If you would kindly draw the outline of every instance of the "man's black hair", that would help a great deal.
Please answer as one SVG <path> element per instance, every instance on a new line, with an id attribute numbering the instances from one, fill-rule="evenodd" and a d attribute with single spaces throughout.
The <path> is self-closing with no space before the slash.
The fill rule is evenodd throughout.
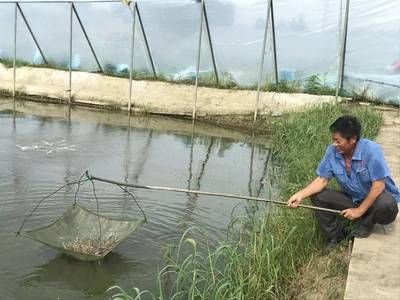
<path id="1" fill-rule="evenodd" d="M 340 117 L 330 125 L 329 130 L 333 133 L 338 133 L 345 138 L 349 140 L 350 139 L 355 136 L 357 141 L 360 139 L 361 133 L 361 125 L 357 118 L 353 116 L 348 115 L 344 115 Z"/>

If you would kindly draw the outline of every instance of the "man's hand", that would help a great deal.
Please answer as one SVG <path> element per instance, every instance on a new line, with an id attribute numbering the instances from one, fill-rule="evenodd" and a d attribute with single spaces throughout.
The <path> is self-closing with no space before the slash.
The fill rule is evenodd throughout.
<path id="1" fill-rule="evenodd" d="M 290 197 L 290 199 L 288 201 L 288 206 L 293 208 L 297 208 L 301 202 L 302 202 L 304 198 L 298 193 L 297 193 Z"/>
<path id="2" fill-rule="evenodd" d="M 359 207 L 355 208 L 352 208 L 346 209 L 342 211 L 341 210 L 341 215 L 345 217 L 346 219 L 353 220 L 360 218 L 364 213 Z"/>
<path id="3" fill-rule="evenodd" d="M 322 177 L 317 177 L 317 178 L 313 180 L 310 184 L 303 189 L 292 195 L 288 201 L 288 206 L 293 208 L 297 208 L 302 201 L 306 198 L 317 193 L 321 192 L 327 185 L 329 181 L 330 180 Z"/>
<path id="4" fill-rule="evenodd" d="M 313 180 L 310 184 L 303 189 L 292 195 L 288 201 L 288 206 L 293 208 L 297 208 L 302 201 L 306 198 L 317 193 L 321 192 L 327 185 L 329 181 L 328 179 L 321 177 L 317 177 L 317 178 Z"/>

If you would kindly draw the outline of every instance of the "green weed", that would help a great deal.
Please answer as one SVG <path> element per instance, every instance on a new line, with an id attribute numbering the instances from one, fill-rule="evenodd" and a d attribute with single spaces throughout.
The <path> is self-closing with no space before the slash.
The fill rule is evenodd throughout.
<path id="1" fill-rule="evenodd" d="M 198 229 L 190 228 L 184 233 L 177 247 L 168 249 L 166 263 L 157 276 L 158 290 L 152 294 L 152 298 L 163 299 L 295 299 L 301 291 L 293 288 L 293 283 L 301 280 L 302 271 L 321 251 L 322 239 L 312 211 L 303 209 L 290 209 L 271 205 L 257 206 L 248 204 L 247 214 L 232 220 L 227 239 L 215 247 L 210 247 L 205 234 L 192 234 Z M 382 116 L 369 108 L 360 106 L 324 104 L 299 113 L 288 113 L 272 122 L 272 148 L 276 162 L 280 170 L 279 183 L 281 200 L 285 201 L 289 196 L 312 180 L 315 176 L 314 171 L 330 140 L 329 125 L 339 116 L 350 113 L 359 118 L 363 126 L 363 135 L 368 138 L 375 138 L 382 123 Z M 315 274 L 315 276 L 343 276 L 347 269 L 347 264 L 340 258 L 334 257 L 328 261 L 336 267 L 322 270 L 327 274 Z M 337 294 L 337 290 L 329 288 L 327 298 Z M 195 235 L 200 243 L 196 242 Z"/>
<path id="2" fill-rule="evenodd" d="M 336 93 L 336 89 L 328 85 L 323 81 L 321 79 L 318 75 L 311 75 L 305 79 L 305 82 L 303 92 L 308 94 L 321 95 L 335 95 Z"/>

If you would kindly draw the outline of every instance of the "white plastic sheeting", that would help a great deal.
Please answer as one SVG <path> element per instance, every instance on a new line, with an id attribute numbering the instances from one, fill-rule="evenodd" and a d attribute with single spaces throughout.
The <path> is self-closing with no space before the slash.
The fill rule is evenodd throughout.
<path id="1" fill-rule="evenodd" d="M 328 84 L 335 86 L 339 65 L 339 57 L 346 0 L 273 0 L 274 11 L 278 70 L 281 80 L 302 80 L 311 75 L 318 75 Z M 396 64 L 400 59 L 400 1 L 386 0 L 369 1 L 351 0 L 350 5 L 345 67 L 344 88 L 358 90 L 370 89 L 376 96 L 392 101 L 398 101 L 400 80 Z M 205 0 L 210 32 L 218 70 L 220 77 L 228 74 L 241 85 L 254 85 L 257 81 L 266 18 L 267 0 Z M 138 5 L 157 73 L 174 78 L 182 76 L 193 76 L 196 64 L 201 8 L 200 1 L 190 0 L 138 0 Z M 129 65 L 132 16 L 128 8 L 120 3 L 81 3 L 77 1 L 75 5 L 102 66 L 117 69 Z M 57 63 L 67 65 L 69 52 L 69 3 L 25 3 L 21 2 L 21 6 L 47 59 Z M 80 27 L 74 15 L 73 28 L 73 48 L 74 66 L 80 69 L 96 71 L 98 67 Z M 3 58 L 12 58 L 14 5 L 0 2 L 0 53 Z M 36 47 L 19 14 L 17 54 L 18 59 L 34 62 L 39 61 Z M 152 72 L 138 19 L 136 19 L 134 68 L 138 71 Z M 203 25 L 200 74 L 212 74 L 213 68 L 206 30 Z M 263 80 L 274 81 L 272 31 L 269 23 Z"/>
<path id="2" fill-rule="evenodd" d="M 294 70 L 296 78 L 302 79 L 307 76 L 318 74 L 329 83 L 334 84 L 336 80 L 339 58 L 341 22 L 341 1 L 335 0 L 306 0 L 302 1 L 290 0 L 276 0 L 275 12 L 278 60 L 280 68 L 289 68 Z"/>
<path id="3" fill-rule="evenodd" d="M 400 103 L 400 5 L 400 1 L 380 0 L 374 1 L 352 0 L 350 6 L 348 34 L 348 40 L 346 52 L 345 77 L 345 89 L 359 93 L 366 93 L 373 97 L 380 98 L 388 101 Z M 396 68 L 396 62 L 399 62 L 399 67 Z"/>

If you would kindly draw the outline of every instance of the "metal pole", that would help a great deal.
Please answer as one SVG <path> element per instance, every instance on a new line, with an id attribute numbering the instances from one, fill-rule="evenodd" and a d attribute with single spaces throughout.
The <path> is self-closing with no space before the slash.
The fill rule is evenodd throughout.
<path id="1" fill-rule="evenodd" d="M 203 0 L 204 21 L 205 22 L 206 30 L 208 38 L 211 55 L 214 71 L 215 76 L 216 80 L 217 86 L 219 86 L 219 79 L 215 56 L 213 47 L 212 42 L 208 19 L 206 7 L 205 0 Z"/>
<path id="2" fill-rule="evenodd" d="M 91 180 L 95 180 L 121 186 L 136 188 L 152 190 L 170 191 L 177 192 L 186 193 L 190 193 L 202 195 L 216 196 L 221 197 L 232 198 L 255 201 L 273 203 L 288 206 L 287 202 L 286 202 L 254 197 L 250 197 L 232 194 L 219 193 L 202 191 L 177 188 L 169 187 L 164 187 L 152 186 L 133 184 L 128 184 L 123 182 L 119 182 L 103 178 L 92 176 L 86 172 L 86 176 Z M 300 204 L 299 207 L 307 208 L 335 213 L 341 214 L 341 210 L 336 210 L 332 209 Z"/>
<path id="3" fill-rule="evenodd" d="M 258 81 L 257 94 L 256 101 L 254 115 L 254 120 L 253 120 L 255 123 L 257 116 L 259 103 L 261 88 L 261 84 L 263 71 L 265 54 L 266 45 L 268 28 L 269 20 L 270 16 L 271 2 L 273 0 L 268 0 L 267 11 L 266 22 L 262 49 L 260 66 L 259 67 Z"/>
<path id="4" fill-rule="evenodd" d="M 339 93 L 343 88 L 343 83 L 345 64 L 345 57 L 347 40 L 348 22 L 349 12 L 350 0 L 347 0 L 346 2 L 344 23 L 341 47 L 340 52 L 340 59 L 339 64 L 337 81 L 336 88 L 335 100 L 337 103 Z"/>
<path id="5" fill-rule="evenodd" d="M 90 41 L 86 31 L 84 27 L 80 17 L 74 4 L 73 2 L 72 4 L 72 8 L 75 15 L 83 32 L 85 37 L 87 41 L 91 51 L 95 59 L 97 64 L 100 71 L 101 72 L 103 73 L 103 69 L 100 63 L 92 45 Z"/>
<path id="6" fill-rule="evenodd" d="M 272 28 L 271 26 L 272 31 L 273 47 L 273 52 L 274 68 L 275 82 L 277 85 L 279 81 L 278 72 L 278 67 L 277 58 L 276 43 L 275 26 L 275 22 L 273 4 L 273 0 L 271 0 L 271 22 Z"/>
<path id="7" fill-rule="evenodd" d="M 47 64 L 47 61 L 39 44 L 25 16 L 18 2 L 17 3 L 17 7 L 23 19 L 23 20 L 27 27 L 30 33 L 37 48 L 42 58 L 44 63 Z"/>
<path id="8" fill-rule="evenodd" d="M 70 15 L 70 19 L 69 38 L 69 90 L 68 88 L 69 95 L 68 104 L 71 104 L 72 100 L 72 45 L 73 25 L 73 4 L 71 1 Z"/>
<path id="9" fill-rule="evenodd" d="M 196 115 L 197 96 L 199 73 L 200 64 L 201 48 L 202 35 L 203 21 L 204 11 L 203 0 L 201 2 L 201 6 L 200 25 L 199 36 L 198 45 L 198 49 L 196 67 L 196 68 L 195 89 L 193 103 L 193 109 L 192 118 L 194 122 Z"/>
<path id="10" fill-rule="evenodd" d="M 153 59 L 151 53 L 148 41 L 147 36 L 145 32 L 144 27 L 141 16 L 140 11 L 139 13 L 138 3 L 136 3 L 135 6 L 136 12 L 140 26 L 143 37 L 145 44 L 146 49 L 148 57 L 149 60 L 151 65 L 154 78 L 157 78 L 157 75 Z"/>
<path id="11" fill-rule="evenodd" d="M 13 110 L 15 114 L 15 103 L 16 85 L 16 64 L 17 46 L 17 3 L 15 4 L 14 21 L 14 46 L 13 69 L 13 94 L 12 92 L 13 98 Z"/>
<path id="12" fill-rule="evenodd" d="M 132 92 L 132 83 L 134 64 L 134 51 L 135 31 L 135 27 L 136 19 L 135 10 L 134 8 L 136 4 L 136 1 L 134 1 L 133 0 L 131 9 L 132 17 L 132 23 L 131 42 L 131 48 L 130 67 L 129 87 L 129 94 L 128 111 L 128 115 L 130 115 L 131 108 Z"/>

